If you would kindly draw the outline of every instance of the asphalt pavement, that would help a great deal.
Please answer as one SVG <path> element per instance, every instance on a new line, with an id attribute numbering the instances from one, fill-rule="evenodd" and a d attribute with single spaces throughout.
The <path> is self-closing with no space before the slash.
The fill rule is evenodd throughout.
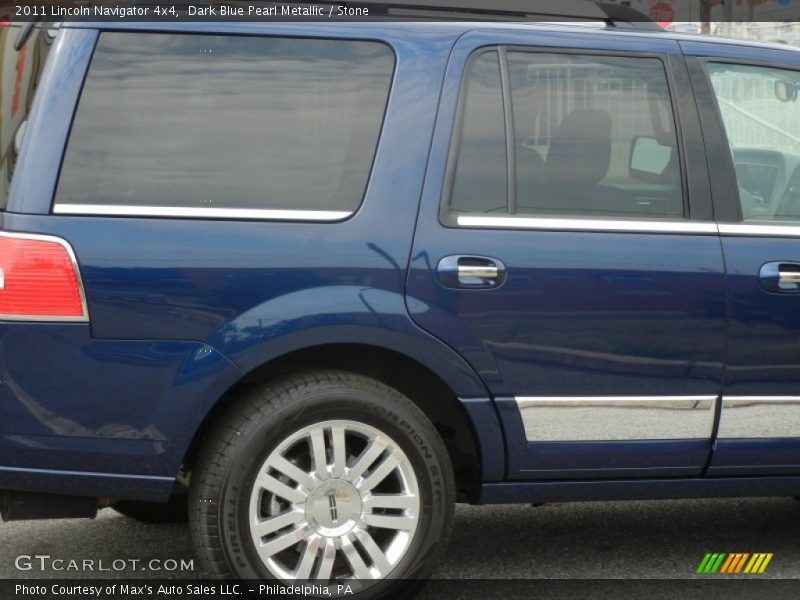
<path id="1" fill-rule="evenodd" d="M 672 588 L 691 590 L 693 585 L 705 585 L 709 580 L 756 579 L 800 580 L 800 502 L 790 498 L 763 498 L 566 504 L 535 507 L 529 505 L 457 506 L 452 538 L 444 560 L 436 569 L 437 580 L 495 579 L 500 587 L 515 579 L 579 580 L 586 587 L 574 597 L 583 597 L 592 590 L 609 589 L 614 580 L 659 580 L 673 580 Z M 0 578 L 80 578 L 87 581 L 107 577 L 201 578 L 205 575 L 196 562 L 187 525 L 154 525 L 139 523 L 106 508 L 95 519 L 0 523 Z M 766 552 L 774 555 L 764 574 L 753 576 L 696 575 L 695 571 L 706 552 Z M 439 582 L 422 593 L 422 597 L 447 597 L 447 583 Z M 69 559 L 94 560 L 94 570 L 68 570 Z M 113 566 L 112 561 L 140 561 L 121 570 L 99 571 L 99 560 L 107 570 Z M 46 569 L 40 570 L 42 559 L 16 559 L 20 556 L 48 555 Z M 800 582 L 786 581 L 783 589 L 800 592 Z M 453 597 L 476 597 L 464 586 Z M 503 597 L 534 595 L 510 589 Z M 760 597 L 743 585 L 741 597 Z M 735 589 L 728 588 L 720 597 L 736 597 Z M 180 561 L 191 563 L 188 571 L 180 571 Z M 162 571 L 147 568 L 153 558 L 161 562 L 151 564 Z M 609 597 L 625 597 L 625 589 Z M 56 559 L 63 570 L 52 570 Z M 557 589 L 566 589 L 563 581 Z"/>

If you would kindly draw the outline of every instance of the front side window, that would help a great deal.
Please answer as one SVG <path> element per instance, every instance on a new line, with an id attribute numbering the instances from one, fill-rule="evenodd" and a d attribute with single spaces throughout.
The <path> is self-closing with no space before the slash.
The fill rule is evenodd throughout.
<path id="1" fill-rule="evenodd" d="M 725 129 L 735 169 L 743 221 L 762 222 L 800 221 L 800 105 L 797 100 L 800 87 L 800 72 L 768 67 L 711 62 L 706 66 Z"/>
<path id="2" fill-rule="evenodd" d="M 684 200 L 677 138 L 664 64 L 658 59 L 510 51 L 500 53 L 500 60 L 507 60 L 506 111 L 503 125 L 495 114 L 503 109 L 502 70 L 486 61 L 474 61 L 465 86 L 459 151 L 449 203 L 450 214 L 485 212 L 540 216 L 624 218 L 684 218 Z M 497 183 L 497 170 L 467 159 L 475 153 L 471 148 L 488 139 L 493 142 L 483 144 L 494 165 L 500 158 L 498 139 L 513 135 L 505 174 L 512 185 L 507 198 L 502 195 L 509 189 Z M 475 74 L 493 68 L 496 74 L 493 81 L 486 75 Z"/>
<path id="3" fill-rule="evenodd" d="M 367 184 L 380 131 L 394 65 L 393 51 L 377 42 L 197 35 L 110 33 L 102 33 L 89 70 L 67 148 L 55 201 L 56 208 L 82 206 L 187 209 L 256 209 L 353 212 L 359 206 Z"/>

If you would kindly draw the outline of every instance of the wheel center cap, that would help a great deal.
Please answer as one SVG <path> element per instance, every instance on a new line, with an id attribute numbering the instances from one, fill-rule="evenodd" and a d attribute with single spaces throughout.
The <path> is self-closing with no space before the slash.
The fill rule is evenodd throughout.
<path id="1" fill-rule="evenodd" d="M 362 500 L 357 490 L 350 482 L 340 479 L 331 479 L 322 483 L 314 489 L 307 499 L 305 509 L 307 521 L 319 534 L 328 537 L 338 537 L 350 531 L 361 517 L 362 507 Z"/>

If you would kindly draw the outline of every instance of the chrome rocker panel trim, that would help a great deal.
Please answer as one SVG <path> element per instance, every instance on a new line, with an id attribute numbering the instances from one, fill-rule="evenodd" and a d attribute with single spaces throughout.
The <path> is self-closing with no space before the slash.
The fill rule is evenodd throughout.
<path id="1" fill-rule="evenodd" d="M 515 397 L 528 442 L 642 440 L 703 439 L 712 437 L 717 396 L 702 395 L 698 396 L 630 396 L 564 397 Z"/>

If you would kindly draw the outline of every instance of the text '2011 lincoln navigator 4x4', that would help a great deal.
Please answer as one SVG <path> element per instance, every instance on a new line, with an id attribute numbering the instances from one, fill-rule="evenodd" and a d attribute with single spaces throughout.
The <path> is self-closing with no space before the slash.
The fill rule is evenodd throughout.
<path id="1" fill-rule="evenodd" d="M 800 494 L 800 52 L 786 47 L 698 39 L 610 27 L 474 23 L 67 23 L 54 30 L 40 27 L 10 59 L 18 28 L 4 28 L 0 274 L 0 483 L 4 519 L 93 515 L 100 503 L 144 519 L 189 517 L 198 552 L 211 572 L 228 577 L 316 580 L 371 579 L 367 592 L 378 596 L 404 578 L 422 578 L 444 546 L 454 503 L 697 497 Z"/>

